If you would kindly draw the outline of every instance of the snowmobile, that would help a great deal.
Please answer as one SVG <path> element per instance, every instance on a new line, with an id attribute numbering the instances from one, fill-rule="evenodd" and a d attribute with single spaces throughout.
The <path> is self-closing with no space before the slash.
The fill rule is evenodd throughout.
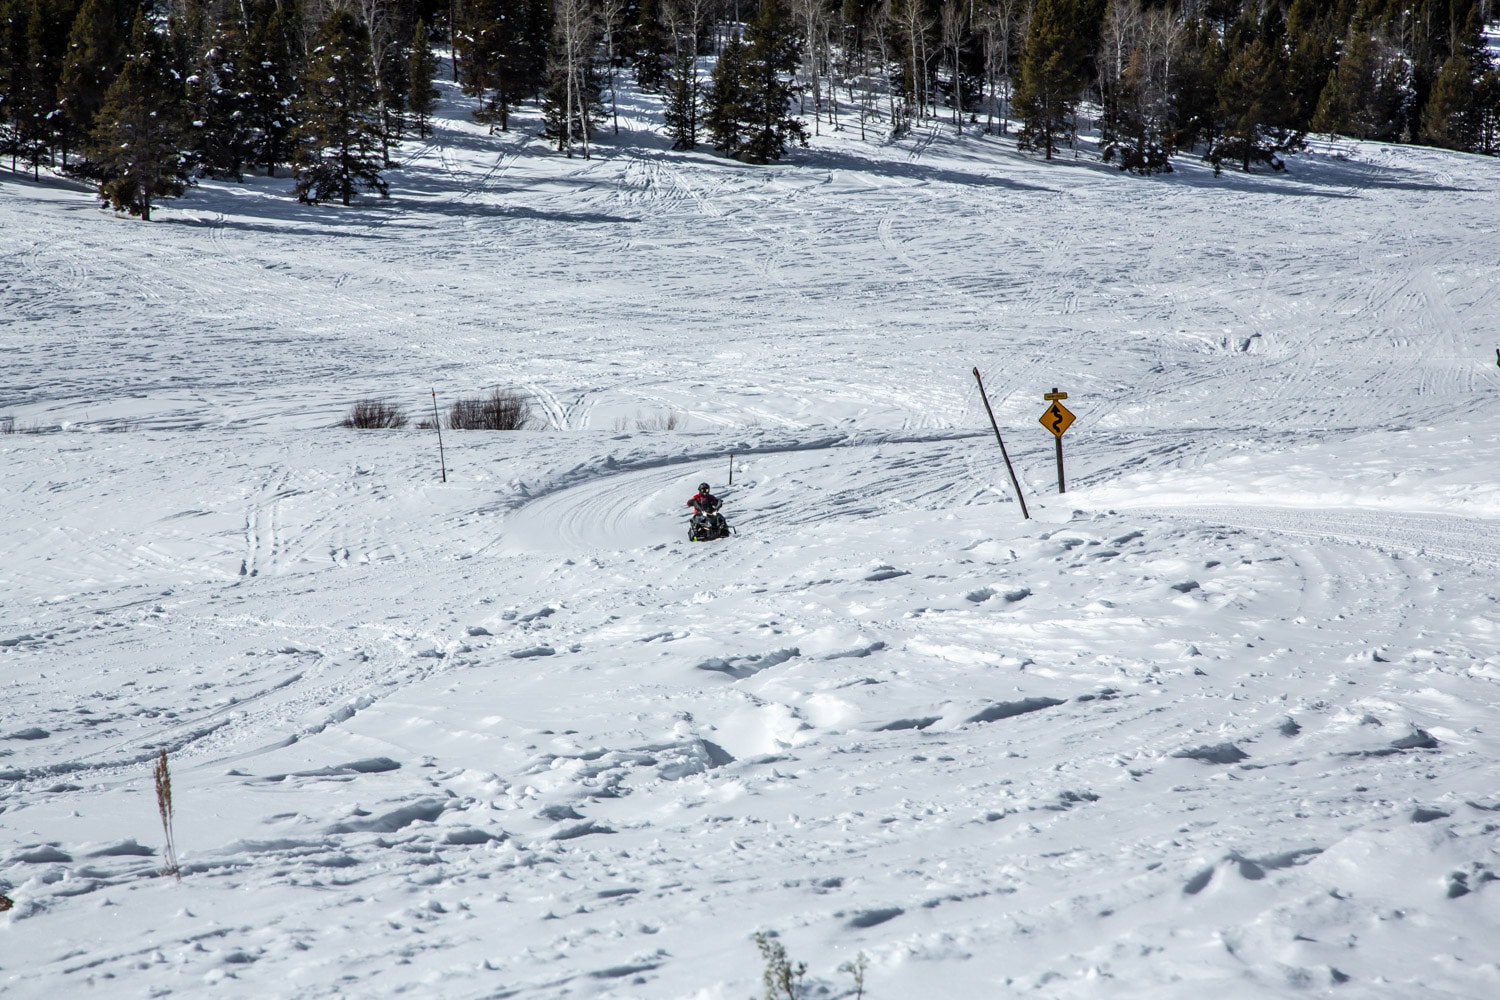
<path id="1" fill-rule="evenodd" d="M 690 520 L 688 538 L 690 542 L 711 541 L 730 537 L 733 531 L 723 516 L 715 510 L 694 512 Z"/>
<path id="2" fill-rule="evenodd" d="M 729 537 L 733 532 L 720 512 L 722 500 L 711 493 L 709 482 L 701 482 L 698 487 L 698 492 L 689 500 L 687 505 L 692 507 L 694 512 L 690 520 L 688 537 L 690 542 L 710 541 Z"/>

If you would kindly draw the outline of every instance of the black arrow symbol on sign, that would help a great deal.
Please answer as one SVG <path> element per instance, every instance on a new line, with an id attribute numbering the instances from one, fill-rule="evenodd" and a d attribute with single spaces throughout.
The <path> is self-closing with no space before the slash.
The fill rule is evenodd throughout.
<path id="1" fill-rule="evenodd" d="M 1062 434 L 1061 426 L 1063 419 L 1063 414 L 1055 401 L 1049 411 L 1052 421 L 1052 428 L 1055 434 Z"/>

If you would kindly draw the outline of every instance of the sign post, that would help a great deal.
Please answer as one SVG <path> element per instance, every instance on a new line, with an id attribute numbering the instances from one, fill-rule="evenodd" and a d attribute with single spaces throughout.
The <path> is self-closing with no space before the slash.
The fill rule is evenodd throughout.
<path id="1" fill-rule="evenodd" d="M 980 373 L 977 367 L 973 367 L 973 372 L 996 437 L 1009 472 L 1018 501 L 1023 514 L 1023 519 L 1029 519 L 1029 512 L 1017 478 L 1010 460 L 990 404 L 985 391 Z"/>
<path id="2" fill-rule="evenodd" d="M 1076 417 L 1060 402 L 1069 395 L 1065 392 L 1060 392 L 1054 387 L 1052 391 L 1044 394 L 1044 399 L 1052 403 L 1039 419 L 1040 423 L 1055 435 L 1056 459 L 1059 494 L 1065 493 L 1065 482 L 1062 437 L 1074 421 Z"/>

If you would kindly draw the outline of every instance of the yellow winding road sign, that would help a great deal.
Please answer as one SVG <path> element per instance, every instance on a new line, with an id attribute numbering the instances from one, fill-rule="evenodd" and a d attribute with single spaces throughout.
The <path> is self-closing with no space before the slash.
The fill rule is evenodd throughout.
<path id="1" fill-rule="evenodd" d="M 1064 434 L 1075 420 L 1075 416 L 1058 400 L 1054 399 L 1049 407 L 1039 418 L 1040 423 L 1059 438 Z"/>

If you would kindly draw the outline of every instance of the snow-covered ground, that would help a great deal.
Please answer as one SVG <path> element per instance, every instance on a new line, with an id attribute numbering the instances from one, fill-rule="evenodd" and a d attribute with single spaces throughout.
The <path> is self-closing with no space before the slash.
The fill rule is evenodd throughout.
<path id="1" fill-rule="evenodd" d="M 808 969 L 808 996 L 853 996 L 842 962 L 869 956 L 868 998 L 1500 997 L 1500 534 L 1500 381 L 1493 320 L 1500 279 L 1500 163 L 1476 156 L 1348 143 L 1291 159 L 1289 176 L 1221 176 L 1187 159 L 1171 177 L 1137 180 L 1086 160 L 1039 164 L 1004 140 L 938 127 L 886 146 L 827 132 L 785 165 L 758 168 L 667 149 L 640 100 L 589 160 L 559 158 L 522 129 L 488 137 L 451 94 L 432 140 L 408 144 L 389 199 L 346 208 L 296 206 L 285 179 L 203 184 L 147 225 L 102 214 L 86 190 L 0 174 L 0 413 L 39 433 L 0 437 L 0 887 L 17 905 L 0 918 L 0 991 L 8 997 L 384 997 L 741 1000 L 762 990 L 753 932 L 771 930 Z M 446 484 L 431 430 L 351 432 L 334 426 L 356 398 L 386 397 L 412 412 L 499 384 L 533 394 L 544 430 L 446 433 Z M 699 480 L 725 485 L 734 541 L 689 545 L 681 506 Z M 183 879 L 162 878 L 151 760 L 170 751 Z M 1069 392 L 1068 494 L 1056 495 L 1052 439 L 1036 422 L 1053 386 Z M 982 369 L 1034 516 L 1022 521 L 971 375 Z"/>

